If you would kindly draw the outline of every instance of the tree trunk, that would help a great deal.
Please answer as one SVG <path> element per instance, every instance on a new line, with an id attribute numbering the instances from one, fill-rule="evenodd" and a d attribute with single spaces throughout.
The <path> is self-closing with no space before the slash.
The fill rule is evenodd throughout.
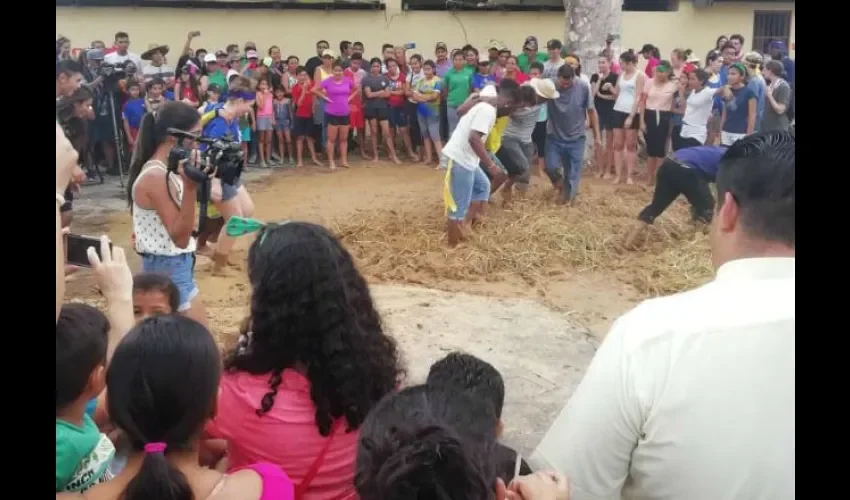
<path id="1" fill-rule="evenodd" d="M 619 35 L 622 15 L 622 0 L 564 0 L 565 14 L 565 26 L 564 45 L 569 52 L 578 55 L 581 61 L 582 73 L 590 76 L 597 71 L 597 62 L 599 54 L 606 46 L 606 38 L 611 34 Z M 612 48 L 613 57 L 618 57 L 620 49 L 620 39 L 613 41 Z"/>

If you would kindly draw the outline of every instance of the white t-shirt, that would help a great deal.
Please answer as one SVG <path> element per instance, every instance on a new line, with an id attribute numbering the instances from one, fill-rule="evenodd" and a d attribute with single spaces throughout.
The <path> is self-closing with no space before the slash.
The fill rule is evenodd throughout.
<path id="1" fill-rule="evenodd" d="M 128 52 L 123 56 L 116 52 L 112 52 L 105 55 L 104 60 L 105 63 L 113 65 L 120 63 L 125 63 L 128 61 L 132 62 L 136 67 L 137 69 L 142 70 L 143 64 L 142 60 L 138 55 Z"/>
<path id="2" fill-rule="evenodd" d="M 697 140 L 704 145 L 707 138 L 707 123 L 711 114 L 715 90 L 706 86 L 700 92 L 693 92 L 687 97 L 685 113 L 683 117 L 683 123 L 680 135 L 684 138 L 692 138 Z"/>
<path id="3" fill-rule="evenodd" d="M 475 131 L 482 134 L 481 139 L 483 143 L 495 123 L 497 114 L 495 107 L 485 102 L 479 102 L 470 109 L 465 115 L 461 117 L 456 128 L 442 151 L 445 156 L 453 160 L 456 166 L 472 170 L 479 167 L 479 158 L 470 145 L 469 140 L 471 132 Z"/>
<path id="4" fill-rule="evenodd" d="M 747 258 L 727 262 L 717 270 L 715 280 L 699 288 L 676 295 L 648 300 L 616 321 L 595 356 L 578 388 L 528 461 L 533 469 L 561 471 L 569 478 L 571 500 L 635 499 L 650 500 L 794 500 L 795 492 L 795 258 Z"/>
<path id="5" fill-rule="evenodd" d="M 142 72 L 145 82 L 149 82 L 157 77 L 164 80 L 173 79 L 175 76 L 175 67 L 165 64 L 157 67 L 152 64 L 147 64 L 142 68 Z"/>

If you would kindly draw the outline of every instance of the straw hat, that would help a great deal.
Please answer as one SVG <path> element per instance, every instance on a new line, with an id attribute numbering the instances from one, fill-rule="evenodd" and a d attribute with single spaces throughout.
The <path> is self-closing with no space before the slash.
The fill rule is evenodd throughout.
<path id="1" fill-rule="evenodd" d="M 155 43 L 151 43 L 146 51 L 141 54 L 141 59 L 146 60 L 151 60 L 153 53 L 158 52 L 165 56 L 169 51 L 169 46 Z"/>
<path id="2" fill-rule="evenodd" d="M 557 99 L 560 95 L 551 79 L 533 78 L 527 84 L 532 87 L 539 96 L 548 100 Z"/>

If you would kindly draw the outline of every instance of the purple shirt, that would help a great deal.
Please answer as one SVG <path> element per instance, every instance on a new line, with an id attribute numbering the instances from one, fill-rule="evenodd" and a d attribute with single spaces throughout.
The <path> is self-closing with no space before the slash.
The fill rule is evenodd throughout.
<path id="1" fill-rule="evenodd" d="M 435 66 L 435 73 L 438 77 L 442 78 L 452 67 L 452 62 L 450 59 L 446 59 L 443 63 L 437 62 Z"/>
<path id="2" fill-rule="evenodd" d="M 336 81 L 333 77 L 329 77 L 321 82 L 321 88 L 325 90 L 329 100 L 325 101 L 325 113 L 334 116 L 349 116 L 349 106 L 348 99 L 351 94 L 353 84 L 351 80 L 345 77 L 340 81 Z"/>

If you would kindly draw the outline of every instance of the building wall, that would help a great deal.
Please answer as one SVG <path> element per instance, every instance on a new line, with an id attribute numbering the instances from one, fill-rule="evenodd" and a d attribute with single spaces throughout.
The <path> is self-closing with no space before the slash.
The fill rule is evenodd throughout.
<path id="1" fill-rule="evenodd" d="M 517 52 L 526 35 L 536 35 L 542 43 L 551 38 L 564 38 L 564 18 L 561 12 L 405 12 L 400 9 L 401 0 L 386 0 L 387 11 L 235 10 L 212 9 L 56 7 L 57 33 L 70 38 L 75 47 L 86 47 L 93 39 L 100 39 L 109 44 L 116 30 L 127 31 L 131 37 L 131 51 L 141 53 L 151 43 L 165 43 L 177 51 L 184 44 L 187 31 L 194 29 L 202 30 L 202 37 L 194 42 L 194 48 L 221 49 L 230 43 L 256 42 L 261 49 L 274 44 L 282 47 L 284 54 L 292 53 L 302 57 L 314 54 L 315 40 L 328 39 L 334 49 L 341 39 L 359 40 L 365 43 L 367 55 L 378 55 L 382 43 L 416 42 L 423 53 L 430 55 L 436 42 L 443 41 L 451 47 L 459 47 L 466 43 L 482 46 L 490 39 L 498 39 Z M 689 1 L 681 0 L 678 12 L 624 12 L 621 33 L 621 47 L 638 49 L 645 43 L 652 43 L 660 47 L 664 56 L 675 47 L 692 48 L 700 58 L 712 47 L 719 35 L 743 34 L 749 46 L 752 39 L 754 10 L 795 10 L 794 2 L 772 3 L 747 2 L 717 4 L 707 9 L 695 9 Z M 791 39 L 793 43 L 796 14 L 792 14 Z"/>

